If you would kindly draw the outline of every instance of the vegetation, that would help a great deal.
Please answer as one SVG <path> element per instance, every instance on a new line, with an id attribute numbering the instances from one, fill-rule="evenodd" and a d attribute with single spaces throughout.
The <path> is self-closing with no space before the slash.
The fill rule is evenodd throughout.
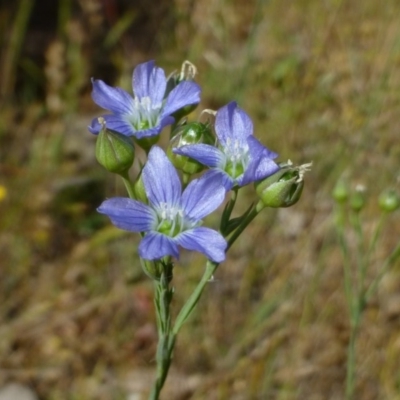
<path id="1" fill-rule="evenodd" d="M 400 240 L 399 211 L 386 215 L 377 198 L 389 188 L 399 191 L 400 15 L 399 1 L 300 0 L 210 1 L 194 2 L 158 0 L 150 2 L 57 0 L 39 1 L 22 0 L 0 6 L 1 60 L 0 117 L 0 386 L 12 381 L 30 385 L 42 399 L 126 399 L 128 394 L 146 397 L 152 381 L 157 337 L 152 299 L 153 286 L 135 263 L 138 237 L 116 229 L 94 210 L 105 198 L 123 193 L 123 187 L 98 165 L 94 156 L 94 137 L 86 127 L 99 110 L 90 97 L 92 76 L 129 90 L 132 70 L 140 62 L 151 59 L 171 73 L 187 58 L 197 66 L 203 91 L 201 106 L 189 116 L 194 121 L 203 108 L 217 109 L 233 99 L 253 118 L 256 136 L 285 161 L 290 157 L 297 164 L 313 161 L 313 171 L 307 175 L 302 198 L 294 208 L 265 211 L 251 224 L 207 288 L 196 312 L 183 328 L 177 344 L 172 371 L 166 383 L 164 399 L 345 399 L 348 344 L 354 342 L 355 369 L 353 394 L 347 389 L 348 399 L 400 399 L 400 368 L 399 315 L 400 264 L 393 252 Z M 174 275 L 175 303 L 187 298 L 203 272 L 204 257 L 184 252 Z M 356 299 L 367 299 L 357 319 L 348 306 L 348 285 L 356 285 L 360 265 L 367 266 L 362 281 L 368 289 L 378 275 L 379 284 L 366 294 L 356 291 Z M 361 211 L 345 204 L 341 211 L 331 194 L 340 182 L 345 182 L 350 199 L 362 184 L 366 189 Z M 243 212 L 249 207 L 243 199 Z"/>

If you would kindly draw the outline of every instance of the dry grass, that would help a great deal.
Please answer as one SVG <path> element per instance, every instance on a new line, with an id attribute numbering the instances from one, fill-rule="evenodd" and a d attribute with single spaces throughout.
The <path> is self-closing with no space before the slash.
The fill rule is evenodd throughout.
<path id="1" fill-rule="evenodd" d="M 162 0 L 149 9 L 143 0 L 130 8 L 121 1 L 109 2 L 107 10 L 100 9 L 100 1 L 59 1 L 58 26 L 17 25 L 17 8 L 0 8 L 0 32 L 5 40 L 0 66 L 3 85 L 0 115 L 0 184 L 8 193 L 0 202 L 0 385 L 13 380 L 30 384 L 43 399 L 124 399 L 127 392 L 140 394 L 150 387 L 156 336 L 152 304 L 152 285 L 139 269 L 135 248 L 138 238 L 115 230 L 93 211 L 104 197 L 124 192 L 118 181 L 103 172 L 94 159 L 94 141 L 85 126 L 98 111 L 89 98 L 91 76 L 128 86 L 133 65 L 151 57 L 171 72 L 184 58 L 196 63 L 203 92 L 203 108 L 217 108 L 234 98 L 254 119 L 257 136 L 284 159 L 315 162 L 301 201 L 291 209 L 264 211 L 240 239 L 206 291 L 197 311 L 181 333 L 164 399 L 310 399 L 343 399 L 349 322 L 343 287 L 342 258 L 334 230 L 334 204 L 330 194 L 339 177 L 367 186 L 368 204 L 362 214 L 367 234 L 371 233 L 378 219 L 377 195 L 386 187 L 398 187 L 400 148 L 398 125 L 400 100 L 400 7 L 395 0 L 354 2 L 342 0 L 229 2 L 225 0 L 197 2 L 178 0 L 173 4 Z M 399 266 L 397 262 L 366 309 L 357 348 L 357 399 L 400 399 Z M 175 273 L 177 307 L 184 300 L 202 272 L 204 259 L 185 253 Z M 378 272 L 383 259 L 400 239 L 399 215 L 394 213 L 381 238 L 368 279 Z M 242 208 L 254 195 L 251 187 L 243 193 Z M 10 36 L 12 27 L 22 36 L 15 43 Z M 40 40 L 43 47 L 33 50 L 31 43 Z M 45 12 L 38 5 L 31 13 Z M 355 240 L 348 231 L 349 244 Z"/>

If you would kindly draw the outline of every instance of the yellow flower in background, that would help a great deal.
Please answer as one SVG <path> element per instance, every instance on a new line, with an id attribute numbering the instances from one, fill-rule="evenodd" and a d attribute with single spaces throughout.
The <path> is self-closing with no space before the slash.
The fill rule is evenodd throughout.
<path id="1" fill-rule="evenodd" d="M 7 195 L 7 191 L 6 187 L 0 184 L 0 202 L 5 199 Z"/>

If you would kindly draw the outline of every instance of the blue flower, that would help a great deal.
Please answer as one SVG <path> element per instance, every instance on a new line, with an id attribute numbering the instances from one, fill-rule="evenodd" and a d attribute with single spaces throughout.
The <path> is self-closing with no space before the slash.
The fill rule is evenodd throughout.
<path id="1" fill-rule="evenodd" d="M 163 69 L 156 67 L 154 61 L 138 64 L 133 73 L 132 85 L 134 94 L 134 98 L 124 90 L 118 87 L 114 88 L 99 80 L 92 79 L 93 88 L 92 97 L 95 103 L 106 110 L 110 110 L 113 114 L 103 115 L 108 129 L 116 131 L 127 136 L 134 136 L 139 139 L 158 135 L 164 127 L 173 123 L 174 119 L 171 115 L 178 110 L 186 106 L 200 103 L 200 87 L 194 81 L 182 81 L 165 97 L 167 82 Z M 88 128 L 91 133 L 98 134 L 101 126 L 96 117 Z"/>
<path id="2" fill-rule="evenodd" d="M 213 170 L 206 173 L 209 177 L 218 175 L 222 177 L 225 188 L 229 190 L 236 185 L 240 187 L 265 178 L 273 174 L 279 170 L 279 166 L 272 160 L 278 155 L 265 147 L 253 136 L 253 125 L 249 116 L 241 109 L 237 106 L 236 102 L 231 102 L 217 111 L 216 115 L 215 128 L 219 143 L 218 147 L 205 144 L 196 144 L 184 146 L 173 149 L 174 153 L 187 156 L 211 168 Z"/>
<path id="3" fill-rule="evenodd" d="M 145 233 L 138 249 L 141 258 L 149 260 L 156 260 L 168 256 L 179 257 L 178 246 L 203 253 L 211 260 L 215 262 L 222 262 L 225 258 L 225 252 L 227 244 L 221 234 L 209 228 L 201 226 L 202 218 L 214 211 L 224 200 L 226 191 L 221 183 L 220 177 L 200 178 L 192 181 L 182 193 L 181 183 L 178 174 L 161 148 L 153 146 L 149 153 L 148 160 L 142 172 L 143 181 L 149 204 L 145 204 L 136 200 L 125 198 L 112 198 L 104 201 L 98 209 L 99 212 L 108 215 L 114 225 L 128 231 Z"/>

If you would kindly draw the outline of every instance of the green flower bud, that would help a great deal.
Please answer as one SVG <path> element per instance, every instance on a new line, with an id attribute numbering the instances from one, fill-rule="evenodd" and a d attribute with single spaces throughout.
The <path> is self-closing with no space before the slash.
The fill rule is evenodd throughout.
<path id="1" fill-rule="evenodd" d="M 271 207 L 276 208 L 285 207 L 289 207 L 295 204 L 300 199 L 304 184 L 304 179 L 303 179 L 305 172 L 309 171 L 312 163 L 304 164 L 300 166 L 293 166 L 290 160 L 288 163 L 282 164 L 280 170 L 273 175 L 261 181 L 255 183 L 256 192 L 260 198 L 260 202 L 257 208 Z"/>
<path id="2" fill-rule="evenodd" d="M 173 153 L 173 148 L 178 148 L 183 146 L 202 143 L 212 145 L 216 142 L 211 129 L 211 125 L 207 123 L 206 124 L 198 122 L 192 122 L 187 124 L 179 126 L 176 133 L 174 131 L 174 135 L 171 140 L 167 150 L 168 157 L 176 168 L 179 169 L 185 173 L 191 175 L 202 171 L 205 167 L 197 161 L 185 156 L 180 155 Z"/>
<path id="3" fill-rule="evenodd" d="M 364 207 L 366 203 L 366 190 L 365 186 L 361 185 L 356 185 L 355 189 L 350 198 L 350 206 L 352 210 L 356 212 L 360 212 Z"/>
<path id="4" fill-rule="evenodd" d="M 379 205 L 382 211 L 390 213 L 396 211 L 400 206 L 400 198 L 397 192 L 391 189 L 384 191 L 379 197 Z"/>
<path id="5" fill-rule="evenodd" d="M 349 189 L 347 185 L 343 180 L 339 180 L 335 186 L 332 193 L 332 196 L 336 202 L 342 204 L 346 202 L 348 200 L 349 196 Z"/>
<path id="6" fill-rule="evenodd" d="M 123 175 L 129 170 L 133 163 L 135 154 L 134 144 L 130 138 L 119 133 L 108 129 L 103 118 L 99 118 L 99 122 L 101 123 L 102 127 L 98 135 L 96 143 L 96 157 L 99 163 L 107 170 L 111 172 Z"/>

